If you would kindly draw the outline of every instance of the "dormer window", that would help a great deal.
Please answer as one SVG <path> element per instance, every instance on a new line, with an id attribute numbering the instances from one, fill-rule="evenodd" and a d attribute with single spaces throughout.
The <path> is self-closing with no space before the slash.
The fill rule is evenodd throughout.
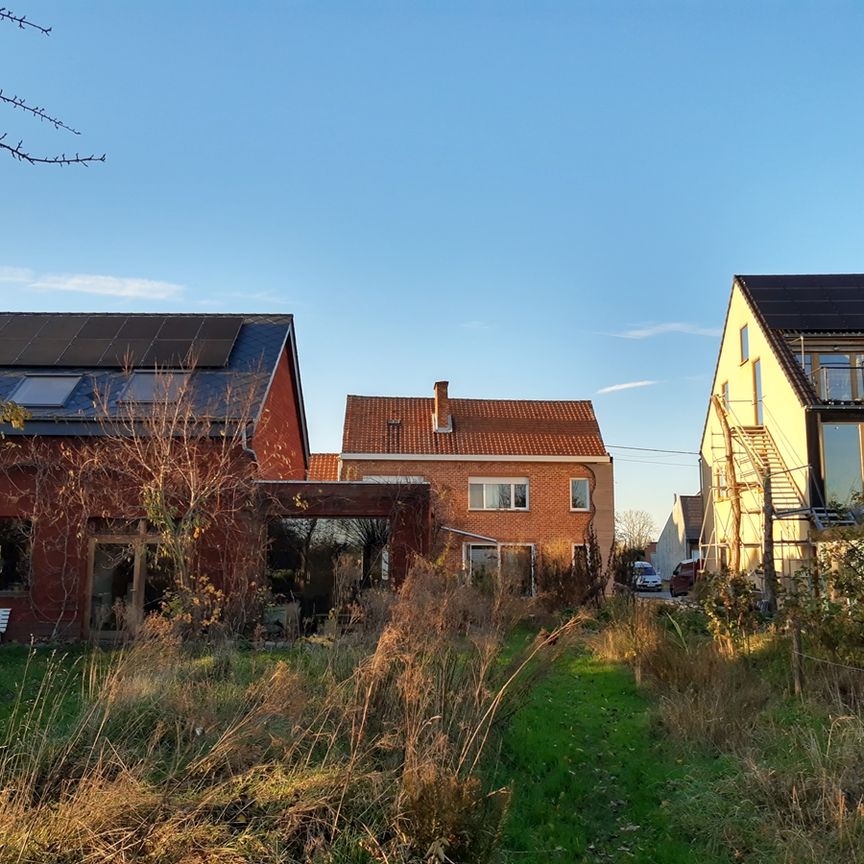
<path id="1" fill-rule="evenodd" d="M 186 389 L 190 373 L 180 372 L 133 372 L 128 384 L 119 401 L 143 404 L 150 404 L 160 402 L 177 402 Z"/>
<path id="2" fill-rule="evenodd" d="M 33 375 L 25 378 L 10 396 L 11 401 L 22 406 L 35 408 L 46 407 L 60 407 L 64 406 L 75 387 L 81 380 L 81 375 Z"/>

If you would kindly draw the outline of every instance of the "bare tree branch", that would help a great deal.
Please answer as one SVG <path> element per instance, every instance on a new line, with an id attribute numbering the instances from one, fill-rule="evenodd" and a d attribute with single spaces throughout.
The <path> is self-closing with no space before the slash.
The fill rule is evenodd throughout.
<path id="1" fill-rule="evenodd" d="M 64 129 L 76 135 L 80 135 L 82 133 L 53 116 L 48 114 L 43 108 L 37 107 L 32 107 L 26 104 L 26 100 L 17 96 L 17 95 L 10 97 L 4 95 L 2 89 L 0 89 L 0 101 L 11 105 L 35 116 L 42 121 L 47 121 L 57 129 Z"/>
<path id="2" fill-rule="evenodd" d="M 4 150 L 17 160 L 31 164 L 71 165 L 75 164 L 87 166 L 92 162 L 105 162 L 106 154 L 83 156 L 76 152 L 72 157 L 63 153 L 53 156 L 38 156 L 24 148 L 22 139 L 15 146 L 5 142 L 8 132 L 0 134 L 0 150 Z M 40 107 L 27 105 L 26 100 L 16 95 L 8 98 L 0 89 L 0 102 L 19 109 L 44 122 L 48 122 L 56 129 L 62 129 L 77 135 L 81 133 Z M 17 25 L 19 29 L 34 29 L 46 35 L 50 35 L 52 28 L 43 26 L 30 21 L 24 15 L 18 15 L 4 7 L 0 7 L 0 20 Z"/>
<path id="3" fill-rule="evenodd" d="M 30 164 L 51 164 L 60 165 L 81 164 L 86 166 L 92 162 L 104 162 L 107 154 L 82 156 L 77 153 L 73 156 L 66 156 L 65 152 L 58 156 L 46 157 L 35 156 L 31 153 L 23 149 L 23 141 L 19 140 L 18 144 L 13 146 L 5 142 L 6 132 L 0 135 L 0 148 L 9 152 L 12 157 Z"/>
<path id="4" fill-rule="evenodd" d="M 52 27 L 44 27 L 31 21 L 27 20 L 26 16 L 18 16 L 10 10 L 0 6 L 0 20 L 4 20 L 10 23 L 17 24 L 20 29 L 32 28 L 47 36 L 51 33 Z"/>

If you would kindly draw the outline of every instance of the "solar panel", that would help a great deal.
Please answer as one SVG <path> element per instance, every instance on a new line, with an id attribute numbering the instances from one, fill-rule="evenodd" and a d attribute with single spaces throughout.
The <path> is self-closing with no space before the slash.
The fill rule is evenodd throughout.
<path id="1" fill-rule="evenodd" d="M 44 365 L 51 366 L 57 365 L 59 359 L 69 343 L 69 339 L 44 339 L 40 336 L 29 343 L 18 356 L 16 360 L 16 365 L 35 365 L 40 366 Z"/>
<path id="2" fill-rule="evenodd" d="M 21 339 L 35 336 L 41 328 L 45 322 L 45 316 L 29 314 L 23 314 L 21 315 L 16 315 L 12 324 L 14 328 L 14 336 Z"/>
<path id="3" fill-rule="evenodd" d="M 65 339 L 67 343 L 69 339 L 77 335 L 86 321 L 86 316 L 46 316 L 46 319 L 38 335 L 38 339 Z"/>
<path id="4" fill-rule="evenodd" d="M 78 338 L 111 339 L 116 336 L 125 319 L 121 317 L 97 316 L 92 316 L 85 323 L 78 334 Z"/>
<path id="5" fill-rule="evenodd" d="M 0 338 L 0 365 L 13 365 L 17 357 L 20 353 L 27 345 L 30 340 L 22 339 Z"/>
<path id="6" fill-rule="evenodd" d="M 98 366 L 100 359 L 112 342 L 108 339 L 86 339 L 78 338 L 71 342 L 59 358 L 58 365 L 75 367 Z"/>
<path id="7" fill-rule="evenodd" d="M 125 322 L 118 333 L 117 339 L 151 339 L 155 338 L 165 320 L 165 317 L 140 317 L 130 316 Z"/>
<path id="8" fill-rule="evenodd" d="M 188 339 L 158 339 L 153 342 L 144 356 L 141 365 L 147 367 L 157 366 L 162 367 L 174 367 L 185 366 L 189 364 L 192 347 L 192 341 Z"/>
<path id="9" fill-rule="evenodd" d="M 233 343 L 235 341 L 242 323 L 242 318 L 238 317 L 221 316 L 217 317 L 205 319 L 198 335 L 199 339 L 229 340 Z"/>
<path id="10" fill-rule="evenodd" d="M 166 318 L 162 327 L 159 332 L 158 336 L 160 340 L 174 340 L 181 339 L 190 340 L 194 339 L 202 325 L 204 318 L 200 316 L 196 316 L 188 317 L 184 316 L 175 318 L 171 317 Z"/>
<path id="11" fill-rule="evenodd" d="M 104 315 L 11 313 L 0 317 L 0 365 L 67 366 L 71 367 L 184 366 L 194 363 L 204 366 L 220 367 L 226 364 L 244 319 L 237 316 Z"/>
<path id="12" fill-rule="evenodd" d="M 111 344 L 97 365 L 101 367 L 110 366 L 129 367 L 141 365 L 144 357 L 152 343 L 147 339 L 133 339 L 117 338 Z"/>

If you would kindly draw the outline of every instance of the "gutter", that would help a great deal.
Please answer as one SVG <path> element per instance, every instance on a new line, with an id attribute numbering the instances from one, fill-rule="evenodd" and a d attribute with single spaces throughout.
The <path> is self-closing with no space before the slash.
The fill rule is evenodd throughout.
<path id="1" fill-rule="evenodd" d="M 500 541 L 496 539 L 475 533 L 454 528 L 446 526 L 441 526 L 442 529 L 459 535 L 482 540 L 498 545 Z"/>

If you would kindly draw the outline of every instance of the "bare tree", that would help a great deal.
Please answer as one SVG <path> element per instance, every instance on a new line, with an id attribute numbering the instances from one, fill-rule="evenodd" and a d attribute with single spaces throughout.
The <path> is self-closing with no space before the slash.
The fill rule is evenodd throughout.
<path id="1" fill-rule="evenodd" d="M 51 156 L 38 156 L 24 146 L 23 139 L 19 139 L 16 143 L 7 142 L 8 132 L 0 132 L 0 149 L 7 151 L 13 158 L 32 164 L 43 164 L 64 165 L 77 164 L 87 166 L 92 162 L 105 162 L 106 154 L 83 156 L 77 153 L 68 157 L 65 152 Z M 80 132 L 43 108 L 27 104 L 25 99 L 16 95 L 8 96 L 0 88 L 0 101 L 11 108 L 16 109 L 42 122 L 46 122 L 57 130 L 62 130 L 77 136 Z M 26 16 L 16 14 L 8 9 L 0 7 L 0 21 L 12 24 L 23 30 L 36 31 L 48 37 L 53 29 L 29 21 Z"/>
<path id="2" fill-rule="evenodd" d="M 627 510 L 616 513 L 615 522 L 616 538 L 627 549 L 644 551 L 653 540 L 656 533 L 656 526 L 650 514 L 643 510 Z"/>

